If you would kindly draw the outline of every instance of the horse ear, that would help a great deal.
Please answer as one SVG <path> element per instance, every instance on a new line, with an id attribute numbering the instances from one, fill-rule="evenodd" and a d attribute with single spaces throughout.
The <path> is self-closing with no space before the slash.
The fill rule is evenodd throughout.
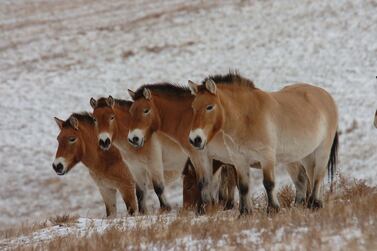
<path id="1" fill-rule="evenodd" d="M 91 107 L 94 109 L 95 109 L 97 105 L 97 101 L 92 97 L 91 96 L 90 103 Z"/>
<path id="2" fill-rule="evenodd" d="M 132 99 L 133 100 L 135 101 L 136 93 L 133 91 L 129 89 L 128 88 L 128 93 L 129 95 Z"/>
<path id="3" fill-rule="evenodd" d="M 215 83 L 212 79 L 208 79 L 205 83 L 205 86 L 208 91 L 213 94 L 217 94 L 216 93 L 217 88 Z"/>
<path id="4" fill-rule="evenodd" d="M 192 95 L 196 96 L 196 95 L 198 92 L 198 84 L 195 84 L 193 81 L 189 80 L 188 81 L 189 88 L 190 90 Z"/>
<path id="5" fill-rule="evenodd" d="M 111 107 L 113 107 L 114 103 L 114 100 L 112 96 L 110 95 L 107 99 L 107 103 L 106 101 L 107 105 L 109 105 Z"/>
<path id="6" fill-rule="evenodd" d="M 76 130 L 78 130 L 78 126 L 79 122 L 78 122 L 77 118 L 76 118 L 72 116 L 69 118 L 69 122 L 72 127 Z"/>
<path id="7" fill-rule="evenodd" d="M 150 100 L 152 97 L 150 90 L 148 88 L 144 88 L 143 91 L 143 95 L 145 99 Z"/>
<path id="8" fill-rule="evenodd" d="M 60 130 L 61 129 L 62 129 L 64 121 L 56 117 L 54 117 L 54 119 Z"/>

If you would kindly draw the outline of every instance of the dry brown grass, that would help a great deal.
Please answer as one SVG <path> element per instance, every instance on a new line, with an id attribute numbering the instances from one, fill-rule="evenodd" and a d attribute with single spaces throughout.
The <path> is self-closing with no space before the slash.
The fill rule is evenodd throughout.
<path id="1" fill-rule="evenodd" d="M 64 224 L 71 224 L 75 222 L 78 218 L 77 216 L 63 215 L 59 216 L 52 217 L 42 222 L 36 223 L 24 223 L 19 226 L 7 229 L 0 231 L 0 240 L 3 239 L 7 239 L 15 237 L 24 236 L 25 236 L 39 230 L 52 226 L 61 226 Z"/>
<path id="2" fill-rule="evenodd" d="M 194 249 L 208 249 L 213 248 L 246 250 L 263 248 L 267 250 L 299 250 L 303 249 L 310 250 L 373 250 L 377 245 L 376 233 L 377 209 L 377 188 L 368 186 L 362 181 L 350 181 L 340 178 L 336 184 L 336 194 L 325 194 L 325 208 L 315 211 L 304 208 L 293 207 L 293 190 L 291 186 L 286 186 L 278 193 L 282 209 L 278 214 L 271 216 L 266 215 L 264 207 L 265 203 L 263 196 L 255 199 L 260 207 L 255 208 L 252 215 L 239 218 L 237 210 L 223 212 L 212 208 L 208 217 L 197 217 L 191 212 L 181 210 L 174 221 L 166 225 L 166 217 L 162 214 L 155 223 L 145 226 L 141 220 L 134 229 L 126 229 L 122 223 L 113 225 L 103 233 L 96 232 L 94 228 L 88 230 L 88 234 L 78 237 L 77 234 L 56 238 L 47 243 L 38 243 L 31 247 L 19 247 L 19 250 L 37 250 L 41 249 L 52 250 L 124 250 L 127 246 L 136 249 L 148 249 L 152 246 L 158 249 L 166 249 L 170 248 L 185 249 L 189 246 Z M 71 221 L 67 217 L 63 222 Z M 56 219 L 56 223 L 60 222 L 60 219 Z"/>

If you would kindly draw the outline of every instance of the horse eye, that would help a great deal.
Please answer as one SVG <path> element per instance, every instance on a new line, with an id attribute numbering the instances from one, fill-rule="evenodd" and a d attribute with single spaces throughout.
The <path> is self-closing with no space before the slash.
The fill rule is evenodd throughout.
<path id="1" fill-rule="evenodd" d="M 75 143 L 77 139 L 76 137 L 71 137 L 68 139 L 69 143 Z"/>
<path id="2" fill-rule="evenodd" d="M 144 114 L 148 114 L 150 110 L 151 109 L 145 108 L 143 111 Z"/>
<path id="3" fill-rule="evenodd" d="M 110 118 L 110 120 L 114 120 L 115 116 L 113 114 Z"/>
<path id="4" fill-rule="evenodd" d="M 206 108 L 207 111 L 209 111 L 213 110 L 214 106 L 215 105 L 208 105 Z"/>

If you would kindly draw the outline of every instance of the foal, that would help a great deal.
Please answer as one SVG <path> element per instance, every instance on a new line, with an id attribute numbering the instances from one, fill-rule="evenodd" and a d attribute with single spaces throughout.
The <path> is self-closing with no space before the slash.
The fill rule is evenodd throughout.
<path id="1" fill-rule="evenodd" d="M 156 134 L 152 136 L 151 140 L 145 142 L 141 139 L 136 137 L 129 139 L 128 135 L 130 119 L 129 109 L 132 103 L 129 101 L 114 99 L 110 95 L 109 98 L 91 99 L 90 103 L 93 109 L 93 114 L 96 120 L 97 141 L 102 150 L 106 151 L 111 147 L 112 143 L 119 149 L 124 160 L 128 166 L 136 183 L 136 193 L 140 212 L 145 214 L 146 210 L 145 201 L 147 191 L 151 180 L 155 193 L 157 194 L 160 204 L 161 210 L 170 210 L 170 206 L 166 199 L 165 192 L 165 182 L 169 183 L 179 178 L 186 163 L 188 158 L 177 143 L 162 134 Z M 130 142 L 134 145 L 139 144 L 140 147 L 131 146 Z M 143 111 L 147 115 L 149 111 Z"/>
<path id="2" fill-rule="evenodd" d="M 55 120 L 60 130 L 60 132 L 57 138 L 59 143 L 55 159 L 53 163 L 53 168 L 58 175 L 64 175 L 70 171 L 75 165 L 81 161 L 89 170 L 90 175 L 98 187 L 105 204 L 107 217 L 115 217 L 117 213 L 116 202 L 116 191 L 119 191 L 127 207 L 128 212 L 132 215 L 137 209 L 135 194 L 135 187 L 130 173 L 127 167 L 123 162 L 119 151 L 114 147 L 110 147 L 108 151 L 104 152 L 99 148 L 95 139 L 95 130 L 94 121 L 90 114 L 86 113 L 74 113 L 65 121 L 55 118 Z"/>
<path id="3" fill-rule="evenodd" d="M 224 156 L 227 161 L 235 164 L 239 177 L 240 209 L 241 214 L 251 212 L 251 204 L 249 198 L 249 167 L 251 163 L 260 162 L 263 173 L 263 182 L 268 198 L 268 211 L 278 211 L 279 205 L 275 191 L 275 163 L 280 162 L 284 163 L 301 162 L 305 168 L 311 185 L 311 191 L 307 207 L 314 208 L 322 207 L 320 189 L 327 167 L 332 178 L 336 163 L 338 139 L 337 129 L 338 123 L 338 116 L 336 104 L 328 92 L 322 89 L 308 84 L 296 84 L 288 86 L 277 92 L 265 92 L 255 87 L 251 81 L 242 77 L 236 73 L 229 73 L 229 75 L 209 77 L 200 85 L 189 82 L 190 88 L 195 98 L 192 104 L 194 115 L 192 126 L 189 136 L 189 140 L 198 151 L 206 150 L 217 156 Z"/>

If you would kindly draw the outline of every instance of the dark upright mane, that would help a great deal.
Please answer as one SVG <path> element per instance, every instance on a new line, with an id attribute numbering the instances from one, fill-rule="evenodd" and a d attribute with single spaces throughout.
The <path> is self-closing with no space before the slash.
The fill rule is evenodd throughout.
<path id="1" fill-rule="evenodd" d="M 82 112 L 80 113 L 72 113 L 69 118 L 65 121 L 63 123 L 63 127 L 65 128 L 72 127 L 72 126 L 69 121 L 71 117 L 77 118 L 76 119 L 80 122 L 87 123 L 87 124 L 95 126 L 94 125 L 94 120 L 90 113 L 86 112 Z"/>
<path id="2" fill-rule="evenodd" d="M 143 97 L 143 92 L 144 88 L 147 88 L 153 93 L 161 94 L 171 96 L 180 96 L 180 97 L 184 96 L 188 96 L 192 95 L 188 87 L 183 86 L 175 84 L 167 83 L 159 83 L 155 84 L 151 84 L 143 85 L 136 90 L 134 100 L 136 100 L 142 97 Z"/>
<path id="3" fill-rule="evenodd" d="M 202 86 L 204 86 L 206 81 L 210 79 L 214 81 L 216 84 L 231 85 L 236 85 L 247 86 L 254 89 L 255 88 L 256 88 L 253 82 L 253 81 L 243 77 L 236 71 L 232 72 L 227 73 L 229 74 L 223 75 L 215 75 L 211 76 L 211 75 L 202 81 Z"/>
<path id="4" fill-rule="evenodd" d="M 130 107 L 132 105 L 132 101 L 125 100 L 119 99 L 114 99 L 115 104 L 120 105 L 118 106 L 123 106 Z M 104 107 L 108 107 L 107 100 L 107 98 L 103 97 L 102 97 L 97 100 L 97 106 L 96 106 L 97 108 Z"/>

